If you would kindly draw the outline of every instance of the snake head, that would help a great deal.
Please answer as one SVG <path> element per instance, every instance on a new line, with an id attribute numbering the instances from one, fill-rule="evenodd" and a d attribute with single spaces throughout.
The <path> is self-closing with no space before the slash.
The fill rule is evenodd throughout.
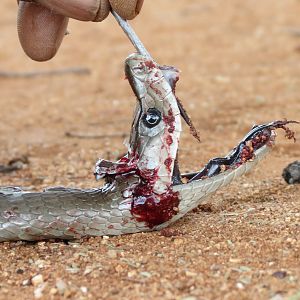
<path id="1" fill-rule="evenodd" d="M 153 61 L 139 54 L 133 54 L 125 60 L 125 72 L 133 91 L 137 98 L 137 104 L 131 131 L 129 146 L 129 156 L 134 156 L 139 158 L 137 164 L 140 174 L 154 174 L 158 178 L 156 187 L 158 191 L 164 191 L 172 182 L 172 175 L 177 152 L 181 127 L 180 111 L 178 107 L 176 98 L 173 92 L 176 83 L 179 77 L 177 69 L 170 67 L 161 67 Z"/>

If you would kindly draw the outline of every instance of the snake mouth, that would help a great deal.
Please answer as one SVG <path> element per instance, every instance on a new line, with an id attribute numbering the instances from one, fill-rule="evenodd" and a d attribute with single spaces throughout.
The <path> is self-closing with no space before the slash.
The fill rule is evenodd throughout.
<path id="1" fill-rule="evenodd" d="M 224 157 L 219 157 L 211 159 L 202 169 L 197 172 L 193 172 L 184 174 L 180 173 L 177 159 L 175 162 L 173 177 L 173 185 L 188 183 L 193 181 L 206 179 L 217 175 L 228 170 L 237 168 L 248 161 L 254 160 L 256 152 L 264 146 L 268 146 L 270 147 L 274 145 L 276 135 L 275 130 L 278 129 L 283 129 L 285 132 L 285 137 L 296 141 L 295 134 L 292 130 L 287 127 L 288 124 L 299 124 L 299 122 L 291 120 L 284 120 L 280 121 L 276 121 L 266 124 L 254 126 L 251 130 L 242 140 L 229 154 Z"/>
<path id="2" fill-rule="evenodd" d="M 271 148 L 274 144 L 276 136 L 275 129 L 283 129 L 285 132 L 285 138 L 296 141 L 295 134 L 292 130 L 287 127 L 288 124 L 299 124 L 299 122 L 291 120 L 281 120 L 254 126 L 247 135 L 243 138 L 239 144 L 235 147 L 225 156 L 211 159 L 203 168 L 196 172 L 193 172 L 181 174 L 177 158 L 174 163 L 174 167 L 172 177 L 172 186 L 186 184 L 195 181 L 213 177 L 226 171 L 235 169 L 249 161 L 255 160 L 257 151 L 266 146 Z M 121 158 L 118 162 L 112 162 L 101 159 L 97 162 L 95 172 L 96 180 L 104 178 L 107 184 L 111 185 L 119 178 L 134 176 L 142 178 L 147 181 L 151 182 L 158 177 L 154 169 L 153 172 L 142 173 L 139 169 L 137 163 L 139 159 L 138 155 L 129 155 L 127 154 Z"/>

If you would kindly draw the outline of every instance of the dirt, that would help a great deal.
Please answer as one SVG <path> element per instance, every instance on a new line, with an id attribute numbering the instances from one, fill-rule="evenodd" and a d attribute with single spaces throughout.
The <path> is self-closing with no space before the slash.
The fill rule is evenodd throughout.
<path id="1" fill-rule="evenodd" d="M 283 168 L 300 157 L 300 146 L 284 139 L 283 134 L 279 132 L 276 148 L 253 172 L 237 180 L 228 188 L 217 192 L 212 198 L 169 228 L 161 232 L 145 233 L 117 237 L 91 238 L 73 242 L 5 243 L 0 244 L 0 299 L 61 299 L 178 299 L 182 300 L 211 299 L 300 299 L 300 185 L 286 185 L 281 176 Z M 197 170 L 212 157 L 226 154 L 254 124 L 285 118 L 300 120 L 300 25 L 299 16 L 300 2 L 296 0 L 266 1 L 239 0 L 221 1 L 208 1 L 152 0 L 146 1 L 142 14 L 132 23 L 156 60 L 162 64 L 174 65 L 182 71 L 177 93 L 201 135 L 201 145 L 189 133 L 189 128 L 185 126 L 180 147 L 180 165 L 182 171 Z M 133 50 L 112 17 L 101 24 L 71 22 L 67 36 L 56 58 L 46 63 L 34 63 L 24 55 L 18 43 L 15 24 L 16 10 L 15 1 L 3 0 L 2 6 L 0 50 L 1 71 L 15 72 L 55 70 L 72 67 L 82 67 L 91 69 L 91 74 L 69 74 L 29 78 L 0 78 L 0 165 L 18 157 L 27 157 L 29 162 L 20 170 L 0 175 L 0 184 L 20 186 L 37 189 L 56 185 L 86 187 L 97 187 L 92 174 L 93 166 L 98 157 L 114 160 L 125 151 L 121 137 L 129 132 L 135 100 L 123 72 L 123 60 Z M 66 137 L 66 132 L 88 135 L 101 135 L 102 138 L 86 139 Z M 300 138 L 299 127 L 292 127 Z"/>

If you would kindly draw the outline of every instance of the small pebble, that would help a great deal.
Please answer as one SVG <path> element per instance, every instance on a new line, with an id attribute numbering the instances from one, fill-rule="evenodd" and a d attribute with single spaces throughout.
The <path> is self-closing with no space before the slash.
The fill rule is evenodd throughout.
<path id="1" fill-rule="evenodd" d="M 287 276 L 287 272 L 285 271 L 277 271 L 273 273 L 272 276 L 279 279 L 283 279 Z"/>
<path id="2" fill-rule="evenodd" d="M 25 279 L 27 280 L 23 280 L 22 285 L 25 286 L 29 286 L 31 284 L 31 280 L 29 279 Z"/>
<path id="3" fill-rule="evenodd" d="M 190 271 L 187 270 L 185 273 L 187 277 L 193 277 L 197 276 L 197 273 Z"/>
<path id="4" fill-rule="evenodd" d="M 9 290 L 5 288 L 1 288 L 1 292 L 2 294 L 6 294 L 9 293 Z"/>
<path id="5" fill-rule="evenodd" d="M 23 274 L 24 272 L 24 270 L 22 269 L 17 269 L 16 273 L 19 274 Z"/>
<path id="6" fill-rule="evenodd" d="M 225 76 L 221 75 L 216 75 L 218 76 L 215 76 L 214 80 L 219 83 L 229 83 L 231 81 L 230 77 Z"/>
<path id="7" fill-rule="evenodd" d="M 294 162 L 289 164 L 283 171 L 282 175 L 285 181 L 289 184 L 291 184 L 300 183 L 300 161 L 294 161 Z"/>
<path id="8" fill-rule="evenodd" d="M 81 287 L 80 288 L 81 292 L 85 294 L 89 291 L 88 290 L 87 287 L 83 286 Z"/>
<path id="9" fill-rule="evenodd" d="M 117 265 L 115 268 L 115 269 L 117 273 L 122 273 L 120 272 L 124 271 L 124 268 L 120 265 Z"/>
<path id="10" fill-rule="evenodd" d="M 240 268 L 239 269 L 243 272 L 250 272 L 251 270 L 251 268 L 246 266 L 240 266 Z"/>
<path id="11" fill-rule="evenodd" d="M 147 272 L 140 272 L 140 275 L 144 277 L 149 278 L 152 276 L 151 273 Z"/>
<path id="12" fill-rule="evenodd" d="M 134 269 L 133 271 L 129 271 L 127 274 L 127 276 L 130 278 L 134 278 L 132 277 L 136 276 L 136 272 Z"/>
<path id="13" fill-rule="evenodd" d="M 175 239 L 174 242 L 175 245 L 178 246 L 182 245 L 184 241 L 181 239 Z"/>
<path id="14" fill-rule="evenodd" d="M 39 299 L 43 297 L 43 292 L 46 286 L 46 284 L 44 283 L 40 284 L 34 291 L 34 297 L 35 299 Z"/>
<path id="15" fill-rule="evenodd" d="M 32 286 L 37 286 L 43 283 L 44 282 L 43 277 L 41 274 L 36 274 L 38 275 L 33 276 L 31 280 L 31 283 L 34 285 Z"/>
<path id="16" fill-rule="evenodd" d="M 72 274 L 76 274 L 80 272 L 80 268 L 79 268 L 76 266 L 69 266 L 71 267 L 67 267 L 66 270 L 68 272 Z"/>
<path id="17" fill-rule="evenodd" d="M 60 295 L 64 295 L 65 292 L 67 287 L 66 284 L 63 280 L 59 279 L 56 282 L 56 287 Z"/>
<path id="18" fill-rule="evenodd" d="M 90 266 L 86 267 L 86 268 L 83 274 L 85 276 L 89 274 L 94 270 L 93 267 L 88 267 Z"/>
<path id="19" fill-rule="evenodd" d="M 109 258 L 117 258 L 117 251 L 115 250 L 108 250 L 108 252 L 107 253 Z"/>
<path id="20" fill-rule="evenodd" d="M 281 294 L 278 293 L 274 295 L 270 300 L 283 300 L 284 299 Z"/>
<path id="21" fill-rule="evenodd" d="M 52 287 L 49 292 L 51 296 L 52 295 L 56 295 L 58 291 L 57 289 Z"/>
<path id="22" fill-rule="evenodd" d="M 240 282 L 239 281 L 236 285 L 237 288 L 240 289 L 244 289 L 244 285 Z"/>

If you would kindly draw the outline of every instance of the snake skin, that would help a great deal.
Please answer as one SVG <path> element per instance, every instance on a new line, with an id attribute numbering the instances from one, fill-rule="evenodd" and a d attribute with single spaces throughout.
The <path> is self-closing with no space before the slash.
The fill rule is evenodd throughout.
<path id="1" fill-rule="evenodd" d="M 235 169 L 227 171 L 211 178 L 194 181 L 190 183 L 174 186 L 173 190 L 179 193 L 180 202 L 178 214 L 168 221 L 151 229 L 146 224 L 135 221 L 130 211 L 131 204 L 123 198 L 122 192 L 131 182 L 117 182 L 115 186 L 106 188 L 85 190 L 62 188 L 51 188 L 41 192 L 25 192 L 18 188 L 8 187 L 0 189 L 0 241 L 25 240 L 29 241 L 54 238 L 65 239 L 72 239 L 87 236 L 117 235 L 161 229 L 171 224 L 199 205 L 205 199 L 219 189 L 227 185 L 254 167 L 259 160 L 268 152 L 269 147 L 265 146 L 256 151 L 254 160 L 248 162 Z"/>

